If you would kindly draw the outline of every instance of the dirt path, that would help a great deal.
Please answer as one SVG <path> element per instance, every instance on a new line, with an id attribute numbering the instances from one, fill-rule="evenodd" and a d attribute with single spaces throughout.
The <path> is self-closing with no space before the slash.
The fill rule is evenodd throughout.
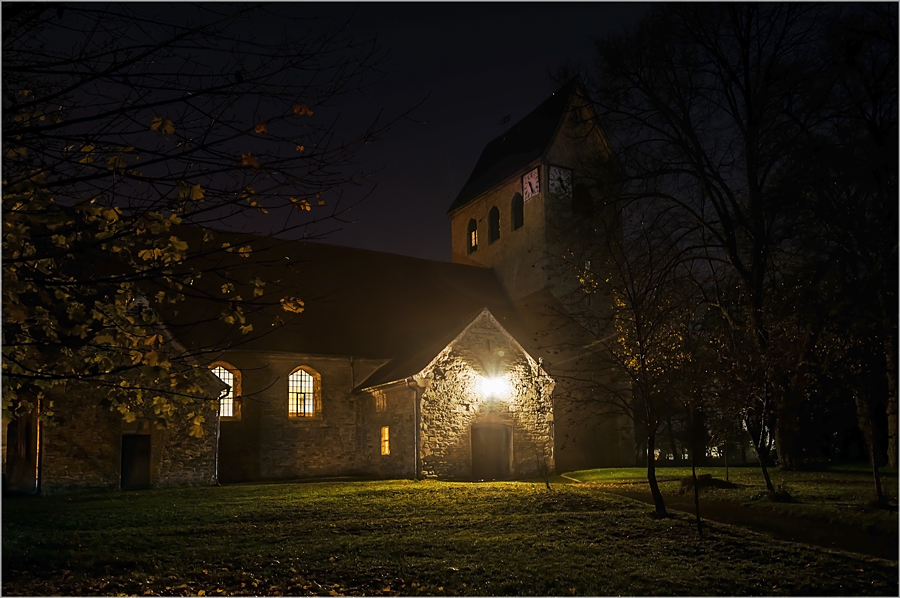
<path id="1" fill-rule="evenodd" d="M 761 509 L 746 507 L 730 502 L 706 500 L 701 497 L 700 502 L 701 519 L 749 527 L 758 532 L 767 534 L 777 539 L 810 544 L 850 551 L 892 560 L 898 560 L 898 534 L 896 530 L 892 533 L 865 530 L 859 528 L 802 516 L 787 516 Z M 664 495 L 667 509 L 685 512 L 693 516 L 694 512 L 693 496 Z M 649 491 L 624 490 L 605 488 L 609 492 L 653 505 Z"/>

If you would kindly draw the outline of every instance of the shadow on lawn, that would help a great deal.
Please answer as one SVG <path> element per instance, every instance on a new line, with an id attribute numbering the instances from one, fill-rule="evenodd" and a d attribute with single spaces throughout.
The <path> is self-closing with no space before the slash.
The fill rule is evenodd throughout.
<path id="1" fill-rule="evenodd" d="M 854 552 L 891 560 L 898 561 L 898 529 L 886 530 L 873 527 L 862 528 L 820 518 L 803 515 L 787 515 L 773 510 L 744 506 L 734 502 L 706 499 L 700 496 L 700 514 L 702 519 L 746 527 L 780 540 L 810 544 Z M 667 508 L 694 515 L 694 500 L 692 494 L 670 495 L 664 497 Z M 653 505 L 649 491 L 627 490 L 604 487 L 605 491 Z"/>

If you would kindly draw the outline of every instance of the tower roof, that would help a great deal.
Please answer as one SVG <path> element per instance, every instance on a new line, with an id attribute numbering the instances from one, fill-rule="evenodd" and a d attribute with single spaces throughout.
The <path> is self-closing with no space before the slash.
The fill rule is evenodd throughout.
<path id="1" fill-rule="evenodd" d="M 484 191 L 499 183 L 544 154 L 552 140 L 573 93 L 579 87 L 578 79 L 574 78 L 564 85 L 532 111 L 520 120 L 507 131 L 494 139 L 487 144 L 467 181 L 447 212 L 451 212 L 464 205 Z"/>

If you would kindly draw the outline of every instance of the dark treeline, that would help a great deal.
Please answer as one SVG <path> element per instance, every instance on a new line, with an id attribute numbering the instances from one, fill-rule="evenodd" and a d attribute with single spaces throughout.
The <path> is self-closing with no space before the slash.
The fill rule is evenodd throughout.
<path id="1" fill-rule="evenodd" d="M 602 294 L 606 302 L 572 300 L 571 316 L 595 337 L 589 348 L 596 371 L 615 369 L 629 380 L 630 411 L 654 488 L 654 454 L 703 458 L 731 448 L 732 454 L 754 448 L 772 491 L 766 468 L 775 465 L 787 469 L 819 466 L 832 460 L 867 457 L 873 465 L 897 464 L 896 344 L 897 340 L 897 6 L 892 4 L 676 4 L 656 7 L 632 31 L 596 41 L 596 62 L 580 74 L 612 149 L 584 166 L 593 174 L 593 205 L 575 230 L 563 230 L 569 249 L 563 258 L 582 273 L 580 296 Z"/>

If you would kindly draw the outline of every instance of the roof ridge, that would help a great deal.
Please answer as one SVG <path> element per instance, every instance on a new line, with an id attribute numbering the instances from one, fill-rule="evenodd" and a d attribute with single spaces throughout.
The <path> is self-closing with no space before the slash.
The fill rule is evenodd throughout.
<path id="1" fill-rule="evenodd" d="M 580 78 L 575 76 L 560 87 L 505 132 L 499 135 L 486 144 L 468 179 L 449 208 L 448 213 L 458 209 L 483 192 L 544 155 L 554 138 L 575 90 L 581 85 Z"/>

